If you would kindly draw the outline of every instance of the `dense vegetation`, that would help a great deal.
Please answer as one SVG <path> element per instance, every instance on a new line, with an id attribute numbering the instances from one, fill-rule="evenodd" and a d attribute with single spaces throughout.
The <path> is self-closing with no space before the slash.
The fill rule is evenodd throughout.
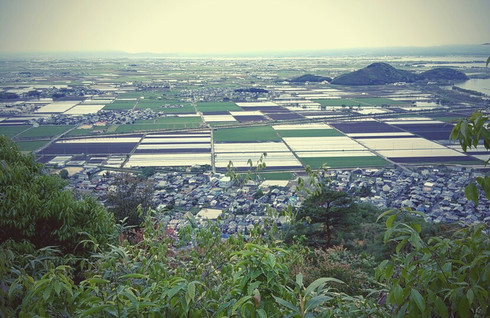
<path id="1" fill-rule="evenodd" d="M 333 79 L 332 84 L 343 85 L 379 85 L 400 82 L 415 82 L 420 80 L 441 81 L 458 81 L 467 80 L 468 78 L 463 72 L 449 68 L 437 68 L 417 74 L 405 70 L 397 69 L 386 63 L 373 63 L 365 68 L 352 72 L 341 75 Z"/>
<path id="2" fill-rule="evenodd" d="M 483 225 L 464 228 L 442 228 L 429 225 L 409 211 L 389 211 L 381 214 L 377 224 L 375 218 L 379 213 L 368 207 L 359 207 L 340 193 L 332 192 L 320 173 L 310 173 L 310 183 L 299 188 L 309 196 L 300 212 L 292 209 L 281 212 L 291 220 L 290 225 L 279 229 L 271 217 L 263 227 L 255 226 L 247 237 L 236 235 L 222 241 L 218 221 L 205 228 L 195 228 L 191 219 L 187 227 L 176 233 L 157 221 L 157 215 L 152 212 L 147 213 L 138 231 L 116 224 L 111 214 L 89 199 L 78 201 L 62 189 L 64 184 L 59 177 L 45 173 L 42 166 L 34 162 L 32 156 L 21 155 L 15 145 L 4 137 L 0 137 L 0 231 L 2 238 L 0 249 L 0 316 L 101 317 L 344 317 L 488 317 L 489 264 L 490 256 L 488 235 Z M 331 248 L 297 226 L 312 223 L 320 231 L 326 231 L 324 216 L 330 216 Z M 309 204 L 317 204 L 317 212 L 308 215 Z M 339 214 L 344 208 L 348 208 L 348 216 Z M 383 239 L 385 248 L 376 249 Z"/>

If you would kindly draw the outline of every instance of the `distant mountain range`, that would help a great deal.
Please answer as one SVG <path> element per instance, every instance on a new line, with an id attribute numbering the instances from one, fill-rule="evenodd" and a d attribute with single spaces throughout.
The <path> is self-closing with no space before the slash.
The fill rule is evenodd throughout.
<path id="1" fill-rule="evenodd" d="M 321 82 L 325 81 L 330 82 L 332 81 L 332 78 L 330 77 L 319 76 L 310 74 L 306 74 L 301 76 L 293 78 L 294 79 L 289 80 L 289 82 L 297 83 L 314 82 Z"/>
<path id="2" fill-rule="evenodd" d="M 374 63 L 362 69 L 338 76 L 332 80 L 331 84 L 355 86 L 364 85 L 379 85 L 400 82 L 405 82 L 409 83 L 421 80 L 438 81 L 445 81 L 450 80 L 454 81 L 463 80 L 467 80 L 468 78 L 463 72 L 449 68 L 437 68 L 417 74 L 409 71 L 397 69 L 386 63 Z"/>
<path id="3" fill-rule="evenodd" d="M 166 58 L 205 57 L 203 58 L 224 57 L 245 57 L 256 58 L 261 57 L 265 58 L 286 57 L 340 57 L 338 56 L 353 57 L 384 56 L 431 56 L 454 55 L 490 55 L 488 45 L 449 45 L 429 47 L 396 47 L 374 48 L 355 48 L 312 50 L 276 51 L 233 52 L 223 53 L 188 53 L 184 52 L 176 53 L 154 53 L 150 52 L 132 53 L 121 51 L 91 51 L 47 52 L 0 52 L 0 58 L 48 58 L 52 57 L 57 58 Z"/>

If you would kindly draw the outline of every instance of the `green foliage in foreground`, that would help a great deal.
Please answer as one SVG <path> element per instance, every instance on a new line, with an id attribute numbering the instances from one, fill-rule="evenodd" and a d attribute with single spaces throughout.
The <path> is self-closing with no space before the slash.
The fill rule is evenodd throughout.
<path id="1" fill-rule="evenodd" d="M 420 223 L 412 217 L 397 222 L 395 214 L 383 213 L 378 219 L 387 217 L 385 242 L 394 253 L 377 267 L 375 277 L 371 273 L 375 263 L 369 255 L 357 254 L 338 246 L 323 250 L 311 250 L 293 241 L 289 246 L 282 242 L 284 234 L 271 219 L 266 219 L 263 227 L 255 225 L 247 239 L 240 235 L 221 240 L 220 220 L 203 228 L 195 228 L 189 215 L 189 225 L 179 230 L 178 235 L 158 219 L 156 214 L 148 213 L 140 229 L 120 228 L 119 243 L 107 241 L 116 225 L 101 206 L 85 201 L 73 201 L 63 190 L 59 177 L 43 174 L 42 166 L 35 163 L 30 156 L 22 156 L 12 142 L 0 137 L 1 232 L 3 238 L 0 244 L 0 316 L 13 317 L 317 317 L 488 317 L 488 296 L 490 273 L 489 238 L 483 225 L 459 229 L 447 238 L 436 236 L 424 238 Z M 58 224 L 57 230 L 42 232 L 54 236 L 53 246 L 35 246 L 42 237 L 25 235 L 21 239 L 14 235 L 31 230 L 30 226 L 45 228 L 53 218 Z M 66 251 L 67 242 L 73 244 L 75 239 L 85 253 L 71 254 Z M 20 223 L 16 231 L 4 231 L 11 221 Z M 92 231 L 90 235 L 81 235 L 80 231 Z M 97 232 L 96 228 L 105 228 L 105 233 Z M 283 212 L 290 216 L 294 211 Z"/>
<path id="2" fill-rule="evenodd" d="M 75 200 L 71 192 L 63 190 L 65 183 L 59 176 L 43 173 L 43 166 L 35 162 L 32 155 L 25 156 L 20 153 L 16 144 L 4 137 L 0 136 L 0 243 L 12 238 L 17 241 L 28 240 L 34 243 L 38 247 L 57 245 L 66 253 L 74 253 L 84 236 L 83 232 L 95 238 L 101 242 L 106 242 L 114 230 L 114 224 L 111 215 L 99 204 L 92 199 L 87 199 L 80 201 Z"/>

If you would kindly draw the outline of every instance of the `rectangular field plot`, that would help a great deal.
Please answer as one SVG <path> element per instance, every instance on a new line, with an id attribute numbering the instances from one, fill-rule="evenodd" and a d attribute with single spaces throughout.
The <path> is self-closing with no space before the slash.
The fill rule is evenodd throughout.
<path id="1" fill-rule="evenodd" d="M 375 156 L 363 156 L 357 157 L 351 156 L 353 157 L 329 157 L 307 158 L 301 158 L 301 162 L 306 166 L 309 165 L 311 168 L 316 169 L 320 168 L 324 164 L 332 168 L 342 168 L 373 167 L 377 167 L 389 165 L 389 162 L 379 157 Z"/>
<path id="2" fill-rule="evenodd" d="M 36 113 L 62 113 L 68 110 L 79 103 L 79 101 L 64 101 L 62 102 L 54 102 L 45 106 L 42 106 L 40 109 L 36 110 Z"/>
<path id="3" fill-rule="evenodd" d="M 59 155 L 67 155 L 90 154 L 96 155 L 103 154 L 125 154 L 130 153 L 140 140 L 140 136 L 134 137 L 115 137 L 93 138 L 69 139 L 58 141 L 50 145 L 41 151 L 40 154 Z"/>
<path id="4" fill-rule="evenodd" d="M 111 103 L 106 105 L 105 105 L 103 109 L 106 110 L 126 110 L 133 109 L 136 103 L 136 100 L 116 100 Z"/>
<path id="5" fill-rule="evenodd" d="M 195 108 L 189 103 L 184 103 L 176 101 L 175 103 L 169 104 L 168 101 L 165 101 L 164 106 L 161 108 L 155 110 L 157 111 L 172 114 L 195 114 L 196 112 Z"/>
<path id="6" fill-rule="evenodd" d="M 214 136 L 214 142 L 246 142 L 277 141 L 281 141 L 281 139 L 273 128 L 269 126 L 265 126 L 261 127 L 254 127 L 232 128 L 219 129 L 215 131 Z"/>
<path id="7" fill-rule="evenodd" d="M 395 125 L 398 127 L 431 140 L 448 140 L 453 127 L 453 125 L 448 123 L 441 123 L 419 124 L 405 124 L 399 123 L 401 124 Z"/>
<path id="8" fill-rule="evenodd" d="M 451 149 L 445 148 L 441 148 L 439 149 L 406 149 L 384 150 L 376 151 L 381 155 L 390 159 L 399 158 L 403 158 L 428 157 L 426 158 L 435 157 L 457 157 L 459 158 L 466 157 L 466 155 Z"/>
<path id="9" fill-rule="evenodd" d="M 279 113 L 273 112 L 275 113 L 270 112 L 272 113 L 267 113 L 268 118 L 269 117 L 273 120 L 287 120 L 304 119 L 304 117 L 296 113 L 292 112 L 287 112 Z"/>
<path id="10" fill-rule="evenodd" d="M 241 122 L 254 122 L 267 121 L 269 120 L 265 117 L 261 115 L 251 115 L 241 116 L 236 115 L 232 116 L 238 121 Z"/>
<path id="11" fill-rule="evenodd" d="M 197 102 L 197 107 L 198 111 L 205 113 L 209 112 L 226 111 L 239 111 L 242 109 L 235 104 L 236 103 L 228 102 L 199 102 L 198 104 Z"/>
<path id="12" fill-rule="evenodd" d="M 16 142 L 19 146 L 22 152 L 23 151 L 34 151 L 42 147 L 48 143 L 50 141 L 46 140 L 42 140 L 40 141 L 24 141 Z"/>
<path id="13" fill-rule="evenodd" d="M 349 133 L 348 136 L 352 138 L 381 138 L 381 137 L 385 138 L 396 137 L 400 138 L 404 137 L 408 137 L 412 136 L 415 137 L 412 133 L 408 132 L 386 132 L 384 133 Z"/>
<path id="14" fill-rule="evenodd" d="M 292 130 L 279 130 L 278 133 L 281 137 L 327 137 L 340 136 L 344 136 L 343 134 L 338 131 L 334 129 L 307 129 L 303 130 L 296 129 Z"/>
<path id="15" fill-rule="evenodd" d="M 241 102 L 235 104 L 246 109 L 257 107 L 275 107 L 279 106 L 275 103 L 273 102 Z"/>
<path id="16" fill-rule="evenodd" d="M 251 152 L 266 153 L 290 151 L 285 144 L 281 142 L 259 142 L 255 143 L 251 142 L 249 143 L 215 143 L 214 148 L 216 153 L 230 153 Z"/>
<path id="17" fill-rule="evenodd" d="M 175 154 L 171 153 L 169 154 L 136 154 L 132 155 L 124 167 L 126 168 L 137 167 L 159 166 L 166 167 L 184 166 L 203 165 L 211 165 L 211 157 L 210 153 L 189 153 L 183 154 L 179 153 Z"/>
<path id="18" fill-rule="evenodd" d="M 307 151 L 343 151 L 362 150 L 366 150 L 366 148 L 358 143 L 347 137 L 288 137 L 283 139 L 286 143 L 294 152 Z"/>
<path id="19" fill-rule="evenodd" d="M 240 153 L 220 153 L 216 154 L 215 164 L 217 168 L 226 168 L 231 160 L 234 167 L 241 169 L 241 170 L 249 168 L 248 159 L 252 160 L 254 167 L 256 163 L 260 158 L 262 154 L 255 152 L 244 152 Z M 267 169 L 290 169 L 299 168 L 303 166 L 301 164 L 291 152 L 273 152 L 268 154 L 265 159 Z"/>
<path id="20" fill-rule="evenodd" d="M 34 128 L 32 128 L 24 132 L 17 137 L 20 138 L 36 138 L 51 137 L 59 135 L 67 131 L 72 128 L 73 128 L 73 126 L 63 125 L 54 125 L 52 126 L 41 126 Z"/>
<path id="21" fill-rule="evenodd" d="M 204 114 L 203 116 L 205 121 L 208 123 L 209 122 L 229 122 L 236 121 L 236 119 L 232 116 L 228 114 L 229 115 L 208 115 Z"/>
<path id="22" fill-rule="evenodd" d="M 163 100 L 151 99 L 141 99 L 138 101 L 137 108 L 140 109 L 152 109 L 156 111 L 161 109 L 164 105 L 165 104 Z"/>
<path id="23" fill-rule="evenodd" d="M 92 114 L 96 113 L 103 108 L 104 108 L 104 105 L 88 105 L 83 104 L 85 105 L 79 105 L 72 108 L 63 113 L 69 115 L 75 115 Z"/>
<path id="24" fill-rule="evenodd" d="M 276 130 L 298 130 L 317 129 L 332 129 L 332 127 L 326 124 L 319 124 L 314 123 L 310 124 L 306 124 L 290 125 L 284 124 L 286 125 L 275 125 L 272 127 Z"/>
<path id="25" fill-rule="evenodd" d="M 265 172 L 259 174 L 260 176 L 261 177 L 266 180 L 290 180 L 294 178 L 294 174 L 293 174 L 289 172 L 281 172 L 269 173 Z"/>
<path id="26" fill-rule="evenodd" d="M 154 120 L 150 120 L 138 121 L 134 124 L 124 125 L 119 125 L 115 132 L 125 132 L 146 131 L 159 130 L 174 129 L 191 128 L 195 128 L 200 126 L 202 122 L 200 116 L 195 116 L 193 117 L 164 117 Z"/>
<path id="27" fill-rule="evenodd" d="M 378 150 L 409 150 L 420 149 L 443 150 L 447 148 L 437 143 L 427 140 L 423 138 L 368 138 L 366 139 L 358 139 L 358 141 L 368 148 Z"/>
<path id="28" fill-rule="evenodd" d="M 331 125 L 346 134 L 355 133 L 365 133 L 386 132 L 398 132 L 402 131 L 401 129 L 393 126 L 391 126 L 385 123 L 374 121 L 356 121 L 352 122 L 335 123 Z"/>
<path id="29" fill-rule="evenodd" d="M 24 131 L 32 127 L 31 125 L 0 125 L 0 135 L 4 135 L 10 138 L 14 137 L 15 135 L 19 134 Z"/>

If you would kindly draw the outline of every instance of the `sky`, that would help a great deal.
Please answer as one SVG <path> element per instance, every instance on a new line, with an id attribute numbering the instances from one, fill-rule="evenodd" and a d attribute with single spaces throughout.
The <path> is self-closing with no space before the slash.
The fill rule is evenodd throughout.
<path id="1" fill-rule="evenodd" d="M 133 53 L 218 53 L 344 49 L 351 48 L 400 47 L 419 47 L 455 44 L 479 44 L 490 42 L 490 0 L 224 0 L 0 0 L 0 53 L 21 52 L 122 51 Z"/>

